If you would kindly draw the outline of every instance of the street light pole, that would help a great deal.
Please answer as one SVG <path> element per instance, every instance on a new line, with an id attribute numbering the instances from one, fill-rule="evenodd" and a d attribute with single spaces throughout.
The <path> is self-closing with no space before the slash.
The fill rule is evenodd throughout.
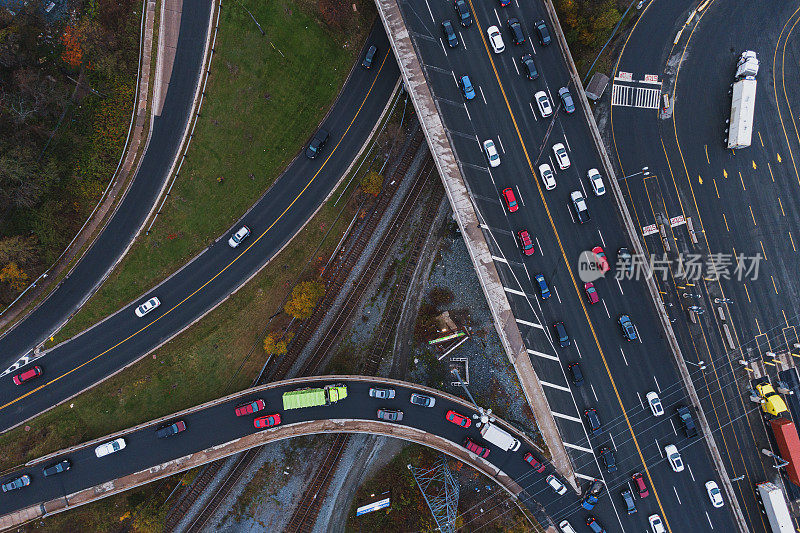
<path id="1" fill-rule="evenodd" d="M 640 174 L 648 174 L 649 172 L 649 167 L 645 166 L 641 170 L 637 172 L 623 177 L 618 179 L 617 181 L 619 182 L 623 181 L 628 178 L 636 176 Z"/>

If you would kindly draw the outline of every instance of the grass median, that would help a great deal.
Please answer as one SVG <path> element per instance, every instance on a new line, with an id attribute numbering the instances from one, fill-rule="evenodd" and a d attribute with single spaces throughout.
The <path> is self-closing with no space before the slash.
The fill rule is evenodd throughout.
<path id="1" fill-rule="evenodd" d="M 66 340 L 115 311 L 164 279 L 210 244 L 250 207 L 270 186 L 301 149 L 331 106 L 361 48 L 374 17 L 374 7 L 365 0 L 357 1 L 358 11 L 332 29 L 319 20 L 315 4 L 252 0 L 243 2 L 264 30 L 264 36 L 244 9 L 235 3 L 226 5 L 222 11 L 211 72 L 201 115 L 181 171 L 161 214 L 148 235 L 140 236 L 121 263 L 98 291 L 66 325 L 49 345 Z"/>

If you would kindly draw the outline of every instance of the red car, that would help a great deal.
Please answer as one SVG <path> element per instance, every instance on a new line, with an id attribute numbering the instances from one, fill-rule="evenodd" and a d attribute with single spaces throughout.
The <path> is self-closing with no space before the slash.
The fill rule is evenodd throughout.
<path id="1" fill-rule="evenodd" d="M 586 282 L 584 285 L 585 292 L 588 300 L 590 304 L 595 304 L 599 302 L 599 296 L 592 282 Z"/>
<path id="2" fill-rule="evenodd" d="M 524 460 L 530 464 L 536 472 L 541 473 L 545 472 L 545 465 L 540 462 L 530 453 L 525 453 Z"/>
<path id="3" fill-rule="evenodd" d="M 263 428 L 275 426 L 280 424 L 281 419 L 279 414 L 270 415 L 261 417 L 254 419 L 254 426 L 257 428 Z"/>
<path id="4" fill-rule="evenodd" d="M 645 498 L 650 494 L 641 473 L 637 472 L 632 475 L 632 479 L 638 491 L 640 498 Z"/>
<path id="5" fill-rule="evenodd" d="M 604 273 L 609 271 L 610 267 L 607 258 L 601 246 L 597 246 L 592 249 L 592 251 L 597 257 L 598 265 Z"/>
<path id="6" fill-rule="evenodd" d="M 261 410 L 265 409 L 265 403 L 261 398 L 256 400 L 248 403 L 242 404 L 237 406 L 235 410 L 236 416 L 242 416 L 249 415 Z"/>
<path id="7" fill-rule="evenodd" d="M 15 385 L 19 385 L 41 375 L 42 371 L 41 367 L 35 366 L 13 377 L 12 379 Z"/>
<path id="8" fill-rule="evenodd" d="M 470 451 L 481 457 L 485 458 L 488 457 L 490 450 L 479 445 L 475 443 L 470 439 L 466 438 L 464 442 L 464 446 Z"/>
<path id="9" fill-rule="evenodd" d="M 529 232 L 526 230 L 522 230 L 518 232 L 517 231 L 517 235 L 520 247 L 524 254 L 524 255 L 529 256 L 534 254 L 535 250 Z"/>
<path id="10" fill-rule="evenodd" d="M 517 203 L 512 188 L 507 188 L 502 191 L 503 197 L 506 203 L 509 212 L 513 212 L 517 211 L 519 207 Z"/>
<path id="11" fill-rule="evenodd" d="M 470 427 L 471 423 L 470 419 L 451 410 L 446 412 L 446 420 L 451 422 L 464 428 Z"/>

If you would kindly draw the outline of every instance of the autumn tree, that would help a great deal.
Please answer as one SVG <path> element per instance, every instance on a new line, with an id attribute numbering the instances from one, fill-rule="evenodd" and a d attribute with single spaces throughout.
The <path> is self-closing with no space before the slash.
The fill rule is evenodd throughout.
<path id="1" fill-rule="evenodd" d="M 350 2 L 343 0 L 318 0 L 318 11 L 324 23 L 335 28 L 340 29 L 349 21 L 353 14 Z"/>
<path id="2" fill-rule="evenodd" d="M 81 44 L 81 37 L 78 26 L 70 25 L 65 27 L 61 37 L 61 42 L 64 47 L 61 56 L 62 59 L 69 67 L 76 68 L 81 65 L 83 54 L 83 50 Z"/>
<path id="3" fill-rule="evenodd" d="M 0 282 L 7 283 L 10 289 L 14 291 L 18 291 L 23 289 L 27 285 L 28 275 L 13 262 L 12 262 L 5 265 L 0 272 Z"/>
<path id="4" fill-rule="evenodd" d="M 266 336 L 263 343 L 263 347 L 267 355 L 283 355 L 287 353 L 287 347 L 293 336 L 293 332 L 288 332 L 281 337 L 276 333 L 271 333 Z"/>
<path id="5" fill-rule="evenodd" d="M 303 282 L 294 287 L 291 297 L 284 306 L 284 311 L 291 316 L 297 319 L 303 320 L 309 318 L 312 312 L 319 300 L 324 294 L 325 290 L 324 284 L 319 280 L 308 281 Z"/>
<path id="6" fill-rule="evenodd" d="M 369 171 L 366 175 L 362 177 L 360 184 L 362 189 L 365 193 L 377 196 L 380 192 L 382 188 L 383 180 L 384 179 L 382 175 L 375 171 Z"/>

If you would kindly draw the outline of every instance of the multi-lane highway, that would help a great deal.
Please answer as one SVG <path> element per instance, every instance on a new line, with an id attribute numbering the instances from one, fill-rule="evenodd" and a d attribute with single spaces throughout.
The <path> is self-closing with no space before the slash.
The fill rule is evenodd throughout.
<path id="1" fill-rule="evenodd" d="M 268 191 L 235 227 L 247 224 L 253 233 L 240 247 L 233 249 L 227 245 L 228 234 L 223 235 L 207 249 L 154 289 L 87 331 L 47 352 L 35 363 L 44 369 L 43 376 L 23 387 L 13 386 L 10 375 L 0 381 L 0 428 L 6 429 L 51 407 L 101 380 L 141 357 L 178 333 L 227 297 L 272 258 L 303 225 L 340 180 L 342 175 L 366 141 L 398 82 L 399 72 L 381 25 L 377 23 L 367 41 L 379 46 L 372 70 L 355 67 L 323 125 L 332 135 L 321 156 L 313 160 L 299 155 Z M 158 296 L 162 305 L 142 319 L 134 316 L 134 308 L 150 296 Z"/>
<path id="2" fill-rule="evenodd" d="M 525 492 L 519 498 L 536 513 L 541 513 L 541 504 L 546 514 L 557 523 L 567 519 L 578 528 L 582 518 L 575 493 L 570 491 L 560 496 L 544 481 L 553 472 L 551 468 L 540 474 L 522 459 L 534 449 L 524 444 L 515 452 L 504 451 L 483 440 L 475 423 L 465 429 L 445 420 L 446 411 L 453 410 L 470 419 L 476 412 L 463 401 L 449 395 L 408 383 L 378 378 L 348 378 L 322 377 L 309 380 L 281 382 L 234 394 L 187 414 L 181 414 L 161 423 L 143 426 L 129 433 L 124 432 L 125 448 L 100 459 L 95 454 L 96 445 L 118 438 L 119 433 L 47 459 L 3 475 L 2 483 L 26 474 L 32 479 L 30 485 L 7 493 L 0 500 L 0 515 L 72 494 L 82 490 L 129 474 L 146 470 L 152 466 L 169 462 L 193 453 L 261 431 L 254 427 L 253 421 L 255 417 L 279 413 L 282 427 L 311 420 L 364 420 L 377 421 L 376 410 L 383 408 L 402 411 L 404 416 L 399 425 L 415 428 L 444 438 L 461 447 L 467 437 L 491 450 L 486 460 L 512 478 Z M 347 398 L 329 406 L 284 410 L 281 397 L 284 392 L 311 386 L 322 386 L 333 383 L 344 383 L 347 387 Z M 235 416 L 235 406 L 257 399 L 264 399 L 267 408 L 253 415 Z M 166 438 L 158 439 L 155 432 L 161 425 L 178 421 L 185 422 L 186 430 Z M 435 395 L 435 405 L 429 408 L 411 404 L 409 400 L 412 392 Z M 42 469 L 65 459 L 72 465 L 68 471 L 46 478 L 42 474 Z M 369 397 L 369 387 L 391 388 L 397 394 L 390 401 Z M 473 461 L 480 461 L 472 454 Z"/>
<path id="3" fill-rule="evenodd" d="M 658 110 L 623 105 L 615 98 L 611 115 L 615 154 L 623 173 L 648 165 L 655 175 L 627 179 L 623 190 L 640 228 L 665 222 L 674 263 L 667 280 L 659 280 L 665 300 L 672 305 L 673 321 L 687 359 L 704 363 L 705 369 L 693 368 L 692 375 L 699 392 L 706 397 L 706 410 L 730 476 L 740 478 L 734 485 L 751 531 L 768 531 L 753 488 L 754 483 L 769 479 L 781 482 L 772 462 L 759 451 L 773 446 L 757 405 L 748 400 L 752 371 L 741 368 L 740 360 L 755 359 L 751 367 L 775 381 L 777 366 L 768 353 L 789 353 L 798 341 L 796 219 L 800 204 L 800 182 L 793 156 L 800 154 L 800 138 L 792 124 L 792 109 L 800 96 L 794 83 L 786 82 L 797 77 L 798 51 L 793 32 L 798 20 L 798 3 L 775 4 L 768 9 L 745 2 L 732 11 L 713 1 L 674 45 L 674 38 L 696 3 L 655 1 L 648 6 L 627 42 L 614 73 L 619 86 L 672 93 L 671 118 L 661 118 Z M 744 49 L 758 52 L 761 62 L 752 146 L 732 152 L 723 146 L 725 122 L 730 112 L 729 90 L 738 56 Z M 711 254 L 727 254 L 729 279 L 714 280 L 706 268 Z M 704 267 L 698 279 L 679 273 L 676 250 Z M 666 251 L 658 234 L 643 237 L 649 253 L 659 257 Z M 673 217 L 692 218 L 699 242 L 694 245 L 685 225 L 668 226 Z M 746 257 L 744 265 L 748 269 L 759 254 L 758 269 L 739 277 L 736 265 L 739 254 Z M 695 304 L 707 310 L 697 325 L 690 324 L 686 310 Z M 728 342 L 724 326 L 730 328 L 734 348 Z M 644 82 L 647 75 L 658 77 L 656 84 Z M 794 357 L 789 355 L 781 359 L 794 366 Z M 613 88 L 614 95 L 624 89 Z"/>
<path id="4" fill-rule="evenodd" d="M 89 296 L 128 246 L 142 225 L 161 191 L 181 142 L 183 133 L 190 116 L 196 89 L 202 69 L 208 28 L 211 23 L 211 0 L 203 0 L 192 4 L 192 8 L 184 10 L 180 18 L 180 28 L 169 85 L 160 116 L 153 117 L 152 134 L 138 170 L 123 199 L 103 231 L 73 270 L 39 306 L 0 339 L 0 372 L 18 361 L 51 335 Z"/>
<path id="5" fill-rule="evenodd" d="M 539 46 L 533 25 L 546 15 L 538 6 L 514 3 L 505 9 L 494 3 L 470 3 L 476 21 L 469 27 L 460 27 L 450 2 L 427 2 L 423 9 L 417 2 L 401 2 L 403 14 L 468 185 L 511 305 L 528 347 L 530 355 L 580 479 L 603 476 L 612 498 L 603 498 L 597 512 L 609 530 L 645 530 L 648 514 L 662 514 L 675 532 L 702 525 L 732 531 L 735 527 L 726 509 L 712 509 L 702 484 L 717 477 L 702 438 L 686 439 L 673 416 L 678 405 L 689 404 L 644 283 L 629 280 L 617 281 L 610 275 L 594 283 L 601 300 L 592 306 L 587 300 L 576 268 L 580 252 L 601 245 L 613 266 L 619 248 L 629 246 L 612 195 L 594 196 L 585 174 L 591 168 L 602 168 L 587 125 L 580 112 L 568 116 L 558 103 L 558 90 L 571 80 L 557 45 Z M 619 494 L 635 471 L 642 471 L 652 488 L 649 498 L 638 501 L 640 512 L 628 517 Z M 587 199 L 591 220 L 579 225 L 570 206 L 570 192 L 579 190 Z M 664 445 L 677 444 L 688 468 L 675 474 L 664 460 Z M 627 312 L 637 326 L 638 339 L 629 343 L 623 339 L 616 319 Z M 582 414 L 588 408 L 597 408 L 603 426 L 596 436 L 588 437 Z M 573 342 L 566 348 L 554 346 L 550 326 L 562 319 Z M 643 399 L 650 390 L 659 393 L 668 414 L 655 419 Z M 546 92 L 557 112 L 544 119 L 531 98 L 540 89 Z M 524 44 L 514 45 L 505 22 L 513 16 L 521 20 L 526 37 Z M 515 235 L 522 229 L 530 231 L 536 249 L 533 256 L 522 256 Z M 449 48 L 439 25 L 448 18 L 458 30 L 459 47 Z M 499 149 L 500 166 L 489 168 L 481 143 L 490 138 Z M 562 172 L 553 159 L 552 145 L 564 143 L 572 165 Z M 494 54 L 487 38 L 488 26 L 499 26 L 506 50 Z M 609 473 L 599 461 L 600 448 L 616 449 L 617 470 Z M 531 53 L 540 76 L 532 82 L 522 73 L 520 57 Z M 556 189 L 545 190 L 537 170 L 545 162 L 555 171 Z M 567 377 L 566 364 L 579 361 L 586 380 L 578 387 Z M 510 213 L 500 193 L 504 188 L 512 188 L 520 209 Z M 477 95 L 466 101 L 457 81 L 468 74 Z M 533 276 L 542 272 L 553 295 L 543 301 Z M 680 506 L 690 500 L 698 505 Z"/>

